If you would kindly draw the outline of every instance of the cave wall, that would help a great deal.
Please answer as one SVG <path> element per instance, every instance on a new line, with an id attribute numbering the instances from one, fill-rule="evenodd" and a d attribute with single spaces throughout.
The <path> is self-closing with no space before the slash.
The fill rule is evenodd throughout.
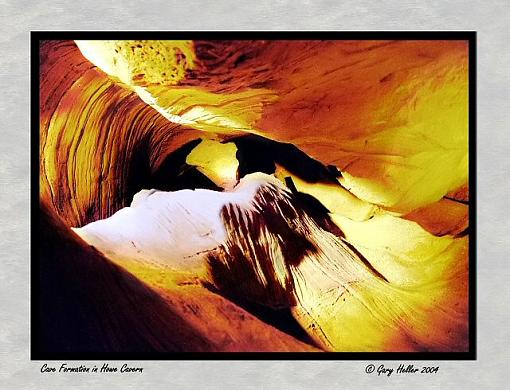
<path id="1" fill-rule="evenodd" d="M 133 74 L 129 80 L 112 64 L 121 62 L 137 68 L 137 57 L 114 52 L 108 42 L 79 41 L 78 45 L 90 60 L 104 69 L 114 79 L 122 79 L 124 84 L 169 120 L 210 133 L 227 135 L 243 132 L 258 134 L 271 139 L 291 143 L 326 165 L 334 165 L 344 172 L 344 185 L 358 197 L 400 213 L 405 213 L 438 201 L 445 195 L 452 192 L 467 200 L 468 130 L 467 69 L 468 47 L 466 41 L 293 41 L 195 41 L 192 61 L 184 62 L 187 69 L 171 82 L 146 80 L 143 74 Z M 143 52 L 152 40 L 139 44 L 131 43 L 132 51 L 156 61 L 158 55 Z M 168 41 L 167 47 L 179 46 L 181 41 Z"/>
<path id="2" fill-rule="evenodd" d="M 129 79 L 108 68 L 109 76 L 88 61 L 72 41 L 50 41 L 41 44 L 40 92 L 41 104 L 41 197 L 72 225 L 78 225 L 107 216 L 129 201 L 140 177 L 155 170 L 170 152 L 189 141 L 200 137 L 225 138 L 245 133 L 255 133 L 274 140 L 291 143 L 326 165 L 334 165 L 343 172 L 342 184 L 360 199 L 403 214 L 439 201 L 447 194 L 463 201 L 468 201 L 467 170 L 467 41 L 195 41 L 193 57 L 176 79 L 145 79 L 137 73 Z M 93 58 L 101 65 L 112 59 L 120 61 L 108 47 Z M 129 56 L 123 60 L 133 66 L 143 57 Z M 80 48 L 86 54 L 89 41 L 81 41 Z M 104 41 L 96 41 L 94 49 Z"/>
<path id="3" fill-rule="evenodd" d="M 84 58 L 72 41 L 49 41 L 41 44 L 40 59 L 40 197 L 42 202 L 48 205 L 71 226 L 80 226 L 89 222 L 106 217 L 130 203 L 132 196 L 143 187 L 144 182 L 164 160 L 167 155 L 192 139 L 199 138 L 198 132 L 169 122 L 132 92 L 116 84 Z"/>
<path id="4" fill-rule="evenodd" d="M 40 288 L 32 293 L 35 300 L 31 303 L 38 306 L 38 326 L 33 327 L 36 343 L 33 348 L 40 353 L 143 352 L 160 353 L 164 352 L 279 351 L 319 352 L 320 350 L 289 335 L 268 324 L 226 299 L 208 290 L 198 282 L 189 280 L 177 285 L 171 277 L 162 275 L 161 270 L 139 265 L 121 266 L 114 263 L 71 231 L 59 217 L 45 205 L 41 209 L 38 228 L 40 233 L 37 268 L 33 270 L 34 285 Z"/>

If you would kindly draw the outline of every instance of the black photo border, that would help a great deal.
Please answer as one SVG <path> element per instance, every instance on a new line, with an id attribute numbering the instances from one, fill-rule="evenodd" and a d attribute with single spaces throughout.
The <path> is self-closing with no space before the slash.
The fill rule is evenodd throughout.
<path id="1" fill-rule="evenodd" d="M 477 360 L 476 247 L 477 232 L 476 223 L 476 175 L 477 167 L 476 144 L 476 51 L 477 31 L 189 31 L 31 31 L 30 37 L 31 85 L 31 185 L 30 202 L 31 206 L 30 251 L 31 262 L 30 281 L 30 342 L 31 360 L 210 360 L 370 360 Z M 169 39 L 204 40 L 245 40 L 249 39 L 282 40 L 466 40 L 469 46 L 469 231 L 469 350 L 465 352 L 274 352 L 167 352 L 135 353 L 113 352 L 104 353 L 90 352 L 75 352 L 49 353 L 38 350 L 38 332 L 34 331 L 40 327 L 40 313 L 37 296 L 39 292 L 38 233 L 40 212 L 39 197 L 39 166 L 40 162 L 39 149 L 40 124 L 39 115 L 40 106 L 39 97 L 39 52 L 40 40 L 79 40 L 97 40 L 101 39 L 120 40 L 142 39 L 161 40 Z"/>

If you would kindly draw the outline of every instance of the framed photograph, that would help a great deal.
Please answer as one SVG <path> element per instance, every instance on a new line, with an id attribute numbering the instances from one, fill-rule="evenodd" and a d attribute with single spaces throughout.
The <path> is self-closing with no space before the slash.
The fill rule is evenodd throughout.
<path id="1" fill-rule="evenodd" d="M 476 33 L 470 32 L 53 32 L 31 32 L 32 185 L 31 242 L 31 360 L 151 360 L 319 359 L 476 360 Z"/>

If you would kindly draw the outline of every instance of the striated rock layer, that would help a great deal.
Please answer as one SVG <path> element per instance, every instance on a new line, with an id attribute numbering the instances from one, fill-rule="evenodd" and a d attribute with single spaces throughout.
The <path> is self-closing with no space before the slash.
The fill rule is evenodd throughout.
<path id="1" fill-rule="evenodd" d="M 41 244 L 39 250 L 39 293 L 40 329 L 35 329 L 41 344 L 35 347 L 44 352 L 169 352 L 262 351 L 316 351 L 318 350 L 262 322 L 246 311 L 192 281 L 179 285 L 170 280 L 159 270 L 152 272 L 151 286 L 112 262 L 95 249 L 89 246 L 43 206 L 40 220 Z M 145 275 L 150 274 L 151 268 L 144 268 Z"/>
<path id="2" fill-rule="evenodd" d="M 355 195 L 399 212 L 405 213 L 438 200 L 448 192 L 456 190 L 467 183 L 468 102 L 467 41 L 222 41 L 194 42 L 195 54 L 192 65 L 173 82 L 150 79 L 140 73 L 127 80 L 115 63 L 119 64 L 119 56 L 134 69 L 138 66 L 137 58 L 127 53 L 149 50 L 153 41 L 132 41 L 129 50 L 115 52 L 108 41 L 79 41 L 78 45 L 85 56 L 115 79 L 120 79 L 144 100 L 169 120 L 208 132 L 226 134 L 249 132 L 296 145 L 309 155 L 327 164 L 335 165 L 344 172 L 344 182 Z M 181 41 L 165 41 L 165 48 L 182 45 Z M 160 55 L 147 54 L 142 58 L 156 60 Z"/>
<path id="3" fill-rule="evenodd" d="M 114 83 L 104 74 L 83 58 L 73 42 L 58 42 L 52 41 L 41 44 L 40 91 L 40 175 L 41 197 L 71 226 L 78 226 L 109 215 L 126 205 L 135 193 L 144 186 L 168 154 L 198 136 L 196 132 L 171 123 L 146 104 L 135 94 Z"/>
<path id="4" fill-rule="evenodd" d="M 127 259 L 164 265 L 169 273 L 212 283 L 221 293 L 238 300 L 251 302 L 275 308 L 291 308 L 296 319 L 319 346 L 326 350 L 358 350 L 367 351 L 390 348 L 394 350 L 430 350 L 447 351 L 465 348 L 467 328 L 465 323 L 466 289 L 463 283 L 467 264 L 455 256 L 465 250 L 466 241 L 445 243 L 440 248 L 451 247 L 446 253 L 436 252 L 433 261 L 425 262 L 425 257 L 409 253 L 409 263 L 404 265 L 400 275 L 377 263 L 379 271 L 368 261 L 375 256 L 365 257 L 343 239 L 342 232 L 326 224 L 327 214 L 306 213 L 306 206 L 274 177 L 263 174 L 252 174 L 244 178 L 232 192 L 218 192 L 207 190 L 164 192 L 143 192 L 136 195 L 131 207 L 121 210 L 108 219 L 95 222 L 75 230 L 82 238 L 121 264 Z M 433 236 L 422 233 L 420 246 L 439 246 Z M 421 276 L 417 279 L 403 278 L 402 272 Z"/>

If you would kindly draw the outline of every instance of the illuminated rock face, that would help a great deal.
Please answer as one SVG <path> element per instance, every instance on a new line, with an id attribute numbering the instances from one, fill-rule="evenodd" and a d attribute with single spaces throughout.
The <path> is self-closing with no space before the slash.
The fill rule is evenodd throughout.
<path id="1" fill-rule="evenodd" d="M 178 286 L 161 275 L 149 285 L 113 263 L 96 250 L 87 245 L 58 219 L 43 207 L 40 220 L 41 244 L 39 248 L 39 281 L 41 290 L 37 297 L 41 314 L 41 326 L 33 331 L 38 333 L 39 345 L 33 345 L 41 351 L 57 353 L 62 352 L 169 352 L 268 351 L 316 351 L 318 350 L 262 322 L 241 308 L 189 281 L 184 285 Z M 144 267 L 145 275 L 149 275 L 152 269 Z"/>
<path id="2" fill-rule="evenodd" d="M 467 43 L 459 41 L 118 41 L 51 42 L 41 44 L 41 96 L 40 168 L 41 204 L 66 224 L 103 253 L 105 262 L 113 261 L 177 305 L 196 305 L 203 314 L 191 324 L 211 344 L 208 350 L 313 350 L 292 336 L 325 350 L 350 351 L 467 351 L 468 235 L 469 189 L 467 183 Z M 239 331 L 245 322 L 236 317 L 215 318 L 214 311 L 253 310 L 251 304 L 267 307 L 271 315 L 250 319 L 249 332 Z M 304 333 L 290 331 L 277 320 L 289 311 Z M 274 341 L 282 334 L 264 320 L 288 333 L 284 344 Z M 251 330 L 268 332 L 268 339 L 254 339 Z M 50 242 L 72 240 L 70 231 Z M 187 320 L 186 310 L 177 310 L 177 317 Z M 231 340 L 222 344 L 211 335 Z"/>
<path id="3" fill-rule="evenodd" d="M 228 204 L 244 205 L 248 207 L 258 188 L 267 181 L 258 174 L 245 179 L 231 192 L 220 192 L 208 190 L 184 190 L 172 192 L 152 191 L 145 190 L 135 195 L 130 207 L 122 209 L 109 218 L 91 223 L 75 231 L 89 243 L 110 256 L 121 259 L 127 257 L 136 260 L 159 263 L 178 270 L 189 270 L 192 256 L 216 248 L 227 240 L 227 232 L 220 219 L 221 210 Z"/>
<path id="4" fill-rule="evenodd" d="M 460 293 L 455 276 L 464 267 L 440 252 L 449 246 L 454 246 L 450 251 L 455 254 L 464 246 L 460 243 L 455 246 L 451 239 L 439 239 L 427 234 L 416 225 L 386 215 L 373 218 L 376 227 L 364 226 L 369 248 L 383 254 L 378 247 L 379 242 L 401 251 L 399 261 L 406 257 L 418 263 L 403 265 L 403 270 L 396 270 L 377 264 L 387 277 L 373 266 L 368 259 L 377 257 L 371 255 L 364 257 L 342 238 L 342 233 L 337 229 L 328 230 L 328 213 L 306 213 L 306 206 L 279 181 L 272 176 L 261 174 L 245 176 L 232 192 L 218 192 L 207 190 L 164 192 L 144 191 L 136 195 L 130 208 L 124 208 L 108 219 L 97 221 L 75 230 L 81 237 L 119 264 L 126 260 L 164 265 L 167 272 L 212 283 L 216 288 L 234 299 L 256 303 L 277 309 L 290 308 L 299 323 L 322 348 L 328 350 L 377 350 L 386 337 L 394 350 L 451 350 L 462 345 L 462 339 L 453 330 L 463 328 L 463 317 L 451 318 L 455 304 L 462 301 L 462 297 L 451 297 L 452 292 Z M 424 316 L 432 318 L 431 312 L 448 314 L 436 314 L 434 331 L 423 327 Z M 390 237 L 374 238 L 373 234 L 383 234 L 384 228 L 394 230 Z M 404 243 L 405 249 L 398 246 L 402 239 L 419 239 L 419 243 Z M 450 282 L 446 287 L 433 286 L 442 277 Z M 347 228 L 347 232 L 355 232 L 355 228 Z M 422 264 L 428 260 L 435 264 Z"/>
<path id="5" fill-rule="evenodd" d="M 260 41 L 256 42 L 195 42 L 197 65 L 177 86 L 158 83 L 141 88 L 133 82 L 127 84 L 146 102 L 172 121 L 208 132 L 223 134 L 246 132 L 261 134 L 272 139 L 293 143 L 311 156 L 326 164 L 333 164 L 345 172 L 344 182 L 354 194 L 363 199 L 405 213 L 439 200 L 447 193 L 461 187 L 467 181 L 467 129 L 468 125 L 467 76 L 467 43 L 460 41 Z M 105 44 L 89 58 L 99 66 L 114 59 L 118 55 Z M 77 44 L 87 57 L 93 41 L 81 41 Z M 178 44 L 174 41 L 168 41 L 169 48 Z"/>
<path id="6" fill-rule="evenodd" d="M 40 182 L 42 200 L 56 210 L 61 217 L 71 226 L 81 225 L 108 216 L 127 204 L 134 194 L 143 187 L 143 182 L 156 171 L 167 155 L 189 141 L 199 137 L 195 131 L 170 123 L 148 106 L 133 93 L 112 82 L 108 77 L 83 58 L 73 42 L 46 42 L 41 45 L 40 134 L 41 171 Z"/>

